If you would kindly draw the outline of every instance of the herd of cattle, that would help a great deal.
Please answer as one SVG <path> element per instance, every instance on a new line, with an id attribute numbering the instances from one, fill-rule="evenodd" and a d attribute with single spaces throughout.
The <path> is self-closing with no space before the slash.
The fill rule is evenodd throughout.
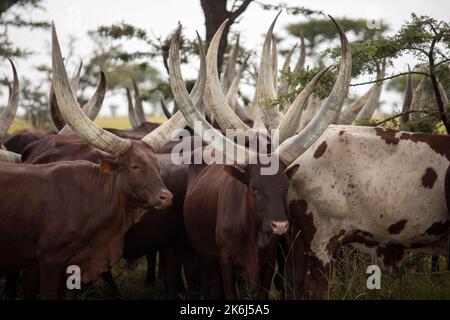
<path id="1" fill-rule="evenodd" d="M 178 111 L 161 125 L 146 122 L 141 102 L 128 94 L 131 130 L 101 128 L 93 122 L 102 104 L 106 88 L 104 73 L 93 96 L 82 108 L 76 98 L 79 74 L 68 80 L 54 25 L 52 29 L 52 59 L 53 81 L 49 99 L 52 118 L 59 132 L 46 135 L 35 131 L 23 132 L 7 137 L 6 133 L 15 115 L 19 101 L 19 85 L 15 67 L 8 105 L 0 114 L 0 137 L 2 141 L 0 172 L 0 275 L 6 277 L 5 294 L 14 299 L 21 278 L 24 299 L 74 299 L 79 292 L 66 287 L 67 266 L 80 266 L 82 283 L 86 286 L 101 277 L 115 286 L 110 270 L 122 257 L 129 260 L 147 256 L 149 282 L 154 281 L 156 252 L 160 255 L 160 267 L 165 279 L 168 297 L 176 298 L 182 290 L 188 298 L 238 298 L 236 284 L 243 278 L 256 299 L 267 299 L 272 283 L 279 287 L 286 280 L 297 294 L 308 293 L 312 299 L 329 297 L 329 279 L 333 259 L 342 245 L 350 245 L 377 257 L 383 266 L 394 269 L 410 250 L 448 255 L 447 240 L 449 217 L 445 195 L 445 183 L 450 190 L 450 179 L 445 179 L 450 162 L 450 136 L 401 132 L 383 128 L 351 125 L 355 119 L 370 118 L 378 104 L 382 82 L 377 82 L 364 96 L 343 109 L 351 79 L 351 51 L 345 33 L 336 21 L 330 17 L 340 37 L 341 56 L 338 74 L 331 92 L 323 104 L 312 92 L 328 68 L 323 69 L 304 87 L 292 104 L 281 110 L 267 105 L 267 101 L 290 89 L 285 80 L 277 78 L 277 47 L 272 33 L 276 19 L 266 34 L 256 81 L 256 95 L 249 108 L 240 106 L 236 97 L 244 63 L 236 72 L 238 45 L 232 52 L 221 80 L 217 69 L 217 52 L 226 21 L 218 30 L 211 42 L 206 56 L 199 37 L 200 66 L 197 81 L 189 94 L 182 79 L 179 56 L 181 27 L 173 35 L 169 57 L 170 85 Z M 249 147 L 249 140 L 241 144 L 224 136 L 226 129 L 256 132 L 255 139 L 266 141 L 272 157 L 277 161 L 276 172 L 265 174 L 259 151 Z M 191 157 L 213 150 L 230 160 L 227 164 L 177 163 L 172 162 L 172 150 L 179 143 L 205 146 L 192 151 Z M 177 141 L 171 141 L 172 132 L 189 127 L 192 134 Z M 224 141 L 238 151 L 231 156 L 224 148 Z M 288 55 L 283 70 L 289 69 L 293 49 Z M 295 69 L 304 67 L 302 54 Z M 376 77 L 384 78 L 384 69 Z"/>

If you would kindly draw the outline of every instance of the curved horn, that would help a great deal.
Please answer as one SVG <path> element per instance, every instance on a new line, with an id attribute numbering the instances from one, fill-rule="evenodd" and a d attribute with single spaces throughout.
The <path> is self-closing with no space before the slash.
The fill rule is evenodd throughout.
<path id="1" fill-rule="evenodd" d="M 274 35 L 272 33 L 272 44 L 271 59 L 272 63 L 273 77 L 274 89 L 275 95 L 277 95 L 278 85 L 278 50 L 276 40 Z"/>
<path id="2" fill-rule="evenodd" d="M 278 88 L 278 93 L 281 94 L 287 92 L 289 86 L 284 76 L 289 70 L 292 57 L 293 54 L 297 46 L 297 44 L 295 44 L 289 51 L 287 54 L 282 67 L 282 72 L 283 76 L 281 77 L 280 84 Z"/>
<path id="3" fill-rule="evenodd" d="M 224 29 L 229 19 L 226 19 L 219 28 L 212 39 L 207 53 L 206 62 L 207 76 L 205 90 L 203 98 L 203 103 L 206 108 L 213 116 L 215 120 L 223 130 L 228 129 L 241 129 L 245 131 L 250 129 L 233 111 L 228 104 L 220 85 L 217 67 L 217 57 L 220 40 Z"/>
<path id="4" fill-rule="evenodd" d="M 139 125 L 136 115 L 135 110 L 133 104 L 132 97 L 129 88 L 126 88 L 127 99 L 128 105 L 128 115 L 130 123 L 133 129 L 135 129 L 140 126 Z"/>
<path id="5" fill-rule="evenodd" d="M 82 109 L 84 113 L 88 116 L 90 120 L 94 121 L 98 114 L 101 108 L 104 98 L 106 91 L 106 77 L 103 71 L 101 71 L 101 78 L 96 90 L 94 94 L 87 103 L 83 105 Z M 67 124 L 57 133 L 59 134 L 63 134 L 74 133 Z"/>
<path id="6" fill-rule="evenodd" d="M 67 128 L 66 123 L 58 105 L 54 91 L 53 81 L 50 88 L 49 97 L 49 104 L 50 114 L 53 122 L 56 128 L 60 131 L 64 128 Z M 70 82 L 70 87 L 74 95 L 76 96 L 79 86 L 82 66 L 82 62 L 80 62 L 79 66 L 74 76 L 70 79 L 69 84 Z"/>
<path id="7" fill-rule="evenodd" d="M 224 72 L 222 76 L 221 82 L 221 86 L 224 93 L 227 93 L 232 83 L 232 82 L 236 75 L 236 67 L 238 58 L 239 50 L 239 42 L 240 36 L 238 33 L 235 45 L 233 47 L 231 54 L 229 58 Z"/>
<path id="8" fill-rule="evenodd" d="M 356 117 L 355 121 L 359 121 L 365 119 L 370 119 L 378 107 L 383 85 L 383 81 L 376 82 L 371 90 L 370 94 L 366 103 Z M 386 67 L 384 63 L 382 67 L 377 73 L 377 80 L 383 79 L 385 75 L 385 69 Z"/>
<path id="9" fill-rule="evenodd" d="M 264 43 L 261 57 L 259 74 L 258 79 L 258 85 L 260 89 L 256 98 L 257 103 L 260 111 L 261 117 L 267 130 L 276 129 L 281 121 L 282 119 L 282 113 L 273 107 L 266 106 L 267 101 L 276 97 L 274 84 L 273 65 L 271 50 L 273 31 L 274 26 L 281 12 L 280 10 L 270 26 L 269 30 L 267 32 Z"/>
<path id="10" fill-rule="evenodd" d="M 163 112 L 167 119 L 170 119 L 172 117 L 172 113 L 169 111 L 162 95 L 160 95 L 160 100 L 161 108 Z"/>
<path id="11" fill-rule="evenodd" d="M 194 105 L 185 87 L 181 73 L 179 53 L 179 47 L 181 28 L 179 27 L 173 37 L 169 53 L 169 63 L 170 83 L 175 100 L 187 122 L 194 130 L 197 135 L 201 136 L 203 140 L 212 145 L 218 152 L 222 152 L 226 156 L 228 156 L 224 149 L 224 144 L 217 142 L 222 141 L 227 143 L 227 145 L 233 146 L 237 149 L 236 156 L 237 163 L 243 164 L 248 162 L 250 156 L 255 155 L 255 153 L 249 151 L 226 138 L 218 131 L 212 127 L 210 123 L 203 117 Z M 201 129 L 196 125 L 196 121 L 201 124 Z M 229 158 L 230 160 L 235 161 L 234 156 L 233 159 Z"/>
<path id="12" fill-rule="evenodd" d="M 403 104 L 402 108 L 402 112 L 403 114 L 400 118 L 400 123 L 407 123 L 409 120 L 409 114 L 406 112 L 409 112 L 411 106 L 413 95 L 412 78 L 410 73 L 408 73 L 406 87 L 405 95 Z M 408 71 L 410 72 L 410 68 L 408 65 Z"/>
<path id="13" fill-rule="evenodd" d="M 363 95 L 358 98 L 352 103 L 343 110 L 340 116 L 339 120 L 339 124 L 342 125 L 350 125 L 356 118 L 358 114 L 367 102 L 370 95 L 375 85 L 374 85 Z"/>
<path id="14" fill-rule="evenodd" d="M 0 149 L 0 162 L 15 163 L 21 163 L 21 155 L 10 151 Z"/>
<path id="15" fill-rule="evenodd" d="M 242 64 L 239 70 L 233 80 L 229 88 L 226 98 L 228 105 L 235 111 L 236 107 L 238 90 L 239 88 L 239 84 L 242 77 L 243 72 L 246 66 L 248 60 L 250 56 L 250 54 L 248 54 Z"/>
<path id="16" fill-rule="evenodd" d="M 447 106 L 448 102 L 448 98 L 443 87 L 441 82 L 438 79 L 438 86 L 441 97 L 443 103 L 444 109 Z"/>
<path id="17" fill-rule="evenodd" d="M 417 86 L 414 92 L 413 97 L 411 104 L 411 111 L 420 111 L 421 107 L 420 106 L 421 99 L 423 91 L 424 84 L 425 78 L 427 76 L 423 76 L 421 80 Z M 412 120 L 416 120 L 420 118 L 420 114 L 417 112 L 413 113 L 411 113 L 411 117 L 410 117 Z"/>
<path id="18" fill-rule="evenodd" d="M 186 120 L 181 112 L 177 111 L 170 119 L 141 139 L 152 148 L 156 152 L 163 145 L 170 141 L 171 134 L 174 130 L 184 128 L 187 126 Z M 195 84 L 190 93 L 190 99 L 192 99 L 194 106 L 198 106 L 201 102 L 202 96 L 205 88 L 206 80 L 206 59 L 203 44 L 198 33 L 197 35 L 200 57 L 200 64 L 199 75 Z M 181 25 L 177 30 L 174 37 L 178 34 L 178 38 L 181 31 Z M 170 76 L 171 80 L 172 76 Z"/>
<path id="19" fill-rule="evenodd" d="M 13 121 L 16 114 L 19 101 L 20 91 L 19 82 L 16 69 L 11 59 L 9 59 L 12 67 L 13 73 L 13 83 L 6 108 L 1 112 L 0 117 L 0 142 L 4 138 L 10 126 Z"/>
<path id="20" fill-rule="evenodd" d="M 135 111 L 137 119 L 140 125 L 143 123 L 147 122 L 145 115 L 144 109 L 143 108 L 142 101 L 140 98 L 140 92 L 137 84 L 134 78 L 133 77 L 132 83 L 133 81 L 133 86 L 135 97 Z"/>
<path id="21" fill-rule="evenodd" d="M 310 123 L 298 134 L 284 141 L 277 150 L 283 162 L 290 164 L 312 145 L 335 119 L 341 109 L 348 92 L 351 76 L 351 62 L 352 64 L 351 50 L 346 36 L 340 25 L 335 21 L 333 17 L 329 16 L 337 29 L 341 40 L 341 60 L 339 72 L 335 83 L 325 105 L 319 111 Z"/>
<path id="22" fill-rule="evenodd" d="M 306 58 L 306 49 L 305 40 L 303 35 L 301 35 L 300 38 L 300 53 L 299 58 L 294 68 L 294 70 L 293 72 L 295 73 L 300 69 L 304 67 Z"/>
<path id="23" fill-rule="evenodd" d="M 120 155 L 127 151 L 131 145 L 130 141 L 119 137 L 99 127 L 89 119 L 85 113 L 81 109 L 78 103 L 70 89 L 67 77 L 54 24 L 52 22 L 52 64 L 54 91 L 61 111 L 67 123 L 82 139 L 104 151 L 116 156 Z"/>
<path id="24" fill-rule="evenodd" d="M 323 76 L 332 66 L 323 69 L 318 73 L 314 77 L 302 90 L 291 105 L 285 114 L 279 126 L 275 136 L 274 135 L 273 141 L 278 141 L 278 143 L 281 143 L 288 138 L 296 134 L 296 132 L 299 126 L 300 119 L 309 97 L 320 80 Z"/>

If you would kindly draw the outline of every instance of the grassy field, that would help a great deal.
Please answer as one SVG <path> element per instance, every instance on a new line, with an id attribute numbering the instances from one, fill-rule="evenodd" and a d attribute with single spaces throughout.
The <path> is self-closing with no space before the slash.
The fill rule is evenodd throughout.
<path id="1" fill-rule="evenodd" d="M 395 274 L 382 273 L 381 282 L 381 290 L 369 290 L 366 286 L 367 275 L 366 267 L 376 262 L 370 256 L 348 249 L 344 253 L 342 258 L 336 262 L 331 280 L 331 298 L 335 300 L 397 299 L 450 299 L 450 271 L 431 272 L 431 257 L 417 254 L 410 255 L 402 264 L 399 273 Z M 123 299 L 144 300 L 157 300 L 166 299 L 163 281 L 159 280 L 154 284 L 146 286 L 146 261 L 144 257 L 130 265 L 123 260 L 113 268 L 113 274 Z M 117 299 L 101 279 L 93 285 L 84 289 L 79 298 L 83 300 Z M 269 294 L 270 299 L 280 299 L 282 295 L 273 286 Z M 0 280 L 0 301 L 3 297 L 4 280 Z M 440 264 L 441 270 L 445 270 L 445 261 L 441 257 Z M 244 290 L 240 290 L 241 298 L 249 299 Z M 304 298 L 297 295 L 297 299 Z"/>
<path id="2" fill-rule="evenodd" d="M 114 128 L 123 129 L 131 129 L 131 126 L 129 122 L 128 116 L 122 116 L 120 117 L 100 117 L 95 120 L 95 122 L 102 127 Z M 8 132 L 11 134 L 18 131 L 26 129 L 32 129 L 32 126 L 28 123 L 21 117 L 16 117 L 13 122 Z M 166 118 L 162 116 L 147 116 L 148 121 L 160 123 L 165 122 Z"/>

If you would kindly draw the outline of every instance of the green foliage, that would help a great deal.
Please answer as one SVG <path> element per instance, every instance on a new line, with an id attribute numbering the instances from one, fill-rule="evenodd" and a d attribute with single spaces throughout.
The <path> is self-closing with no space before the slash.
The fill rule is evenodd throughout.
<path id="1" fill-rule="evenodd" d="M 299 70 L 295 73 L 290 71 L 290 70 L 282 74 L 292 89 L 287 92 L 279 95 L 274 99 L 269 102 L 269 106 L 284 106 L 292 103 L 301 91 L 313 77 L 323 69 L 325 65 L 321 64 L 312 68 L 302 69 Z M 313 92 L 317 96 L 323 99 L 327 97 L 331 91 L 331 90 L 336 79 L 338 69 L 334 66 L 323 76 Z"/>

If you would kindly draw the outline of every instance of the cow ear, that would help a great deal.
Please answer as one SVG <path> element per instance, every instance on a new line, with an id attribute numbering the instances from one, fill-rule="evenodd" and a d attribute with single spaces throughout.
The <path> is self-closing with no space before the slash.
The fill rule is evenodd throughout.
<path id="1" fill-rule="evenodd" d="M 102 173 L 105 173 L 110 172 L 118 168 L 119 167 L 119 163 L 117 161 L 113 160 L 100 160 L 100 169 Z"/>
<path id="2" fill-rule="evenodd" d="M 235 178 L 241 182 L 248 185 L 249 180 L 248 175 L 247 167 L 243 167 L 236 165 L 225 165 L 224 167 L 224 171 L 231 176 Z"/>
<path id="3" fill-rule="evenodd" d="M 285 172 L 289 179 L 290 179 L 294 176 L 297 171 L 299 167 L 299 166 L 300 165 L 296 164 L 292 166 L 287 169 L 286 170 Z"/>

